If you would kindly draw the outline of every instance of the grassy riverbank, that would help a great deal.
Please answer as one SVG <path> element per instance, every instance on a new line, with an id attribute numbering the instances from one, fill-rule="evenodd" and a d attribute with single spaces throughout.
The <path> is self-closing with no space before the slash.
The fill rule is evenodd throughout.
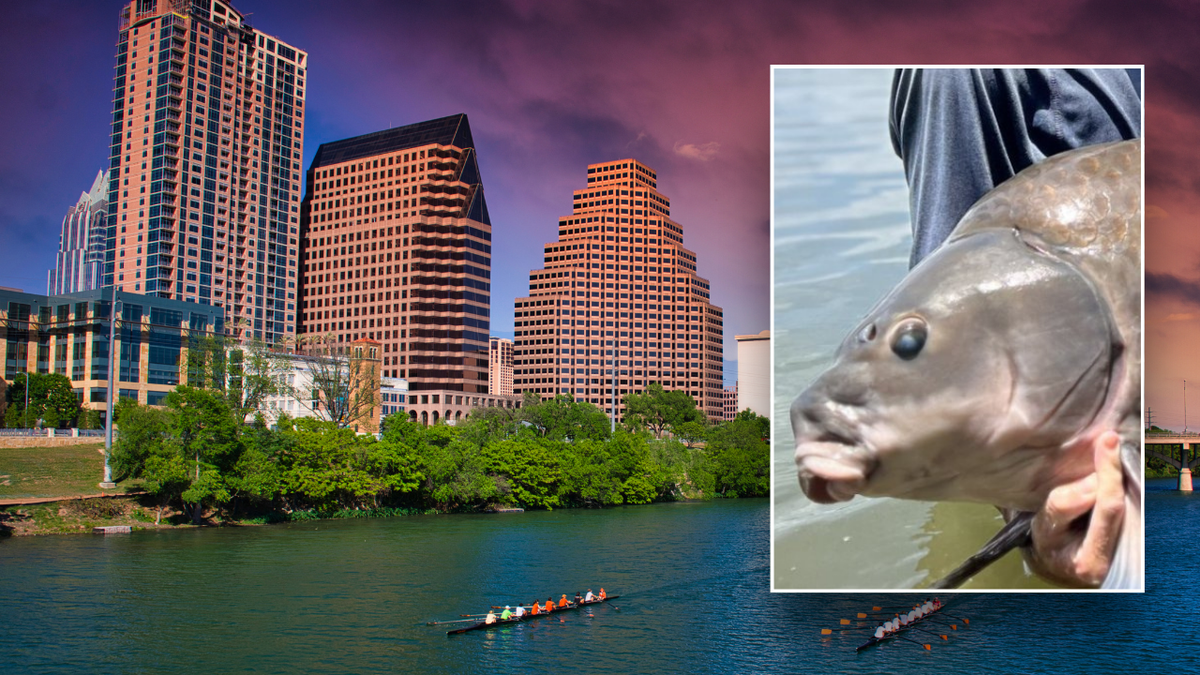
<path id="1" fill-rule="evenodd" d="M 113 490 L 103 490 L 97 486 L 103 476 L 103 443 L 82 444 L 52 447 L 30 447 L 0 448 L 0 500 L 63 497 L 98 494 L 120 494 L 141 489 L 140 481 L 128 482 Z"/>

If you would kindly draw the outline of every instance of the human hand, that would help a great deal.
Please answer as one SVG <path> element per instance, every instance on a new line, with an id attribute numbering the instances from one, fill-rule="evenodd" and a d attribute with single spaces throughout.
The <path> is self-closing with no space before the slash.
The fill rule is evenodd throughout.
<path id="1" fill-rule="evenodd" d="M 1035 515 L 1032 525 L 1032 547 L 1022 549 L 1026 560 L 1036 573 L 1052 582 L 1071 587 L 1098 587 L 1106 577 L 1116 548 L 1125 512 L 1123 475 L 1120 457 L 1120 438 L 1114 431 L 1107 431 L 1099 436 L 1093 444 L 1095 472 L 1081 479 L 1058 487 L 1051 491 L 1043 508 Z M 1090 510 L 1090 518 L 1083 518 Z"/>

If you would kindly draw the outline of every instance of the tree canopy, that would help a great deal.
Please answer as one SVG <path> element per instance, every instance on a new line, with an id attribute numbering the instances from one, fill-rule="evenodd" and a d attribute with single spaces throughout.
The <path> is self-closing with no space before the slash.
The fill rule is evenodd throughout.
<path id="1" fill-rule="evenodd" d="M 280 418 L 274 429 L 237 423 L 221 393 L 181 385 L 160 410 L 127 402 L 120 407 L 113 462 L 118 479 L 141 478 L 162 504 L 179 504 L 197 521 L 207 513 L 231 515 L 243 509 L 326 512 L 387 507 L 467 511 L 503 506 L 543 509 L 604 506 L 692 498 L 766 496 L 770 453 L 758 417 L 742 416 L 730 423 L 707 426 L 686 413 L 673 417 L 689 445 L 676 438 L 659 438 L 651 429 L 628 424 L 610 436 L 607 416 L 593 405 L 562 396 L 542 401 L 531 397 L 521 409 L 479 409 L 453 427 L 443 423 L 426 427 L 400 413 L 386 417 L 379 436 L 360 434 L 326 420 Z"/>
<path id="2" fill-rule="evenodd" d="M 72 426 L 80 418 L 81 406 L 68 378 L 61 374 L 18 373 L 8 385 L 4 393 L 6 405 L 4 422 L 7 428 L 32 428 L 38 426 L 56 428 Z M 28 382 L 28 409 L 26 409 L 26 386 Z"/>

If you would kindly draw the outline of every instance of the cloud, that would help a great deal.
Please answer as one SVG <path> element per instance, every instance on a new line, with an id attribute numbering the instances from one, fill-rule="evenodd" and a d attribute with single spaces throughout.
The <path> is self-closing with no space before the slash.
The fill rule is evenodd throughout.
<path id="1" fill-rule="evenodd" d="M 1185 280 L 1171 274 L 1147 272 L 1145 278 L 1145 286 L 1147 298 L 1154 296 L 1161 298 L 1169 297 L 1190 304 L 1200 306 L 1200 282 Z"/>
<path id="2" fill-rule="evenodd" d="M 681 144 L 677 142 L 673 148 L 674 153 L 683 158 L 706 162 L 712 159 L 717 155 L 720 145 L 715 141 L 698 145 L 694 144 Z"/>
<path id="3" fill-rule="evenodd" d="M 1145 216 L 1146 220 L 1157 218 L 1168 218 L 1169 214 L 1166 210 L 1156 205 L 1146 205 Z"/>
<path id="4" fill-rule="evenodd" d="M 1192 313 L 1172 313 L 1167 316 L 1165 320 L 1169 322 L 1178 321 L 1191 321 L 1200 318 L 1200 314 Z"/>

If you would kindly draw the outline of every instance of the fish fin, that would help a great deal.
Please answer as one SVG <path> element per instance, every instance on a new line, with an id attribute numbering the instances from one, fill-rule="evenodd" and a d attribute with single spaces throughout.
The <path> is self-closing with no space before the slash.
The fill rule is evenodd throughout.
<path id="1" fill-rule="evenodd" d="M 1031 541 L 1031 530 L 1034 514 L 1029 512 L 1018 512 L 1003 528 L 976 553 L 944 577 L 933 584 L 930 588 L 941 589 L 949 589 L 956 588 L 1016 547 L 1029 545 Z"/>
<path id="2" fill-rule="evenodd" d="M 1121 457 L 1125 489 L 1125 512 L 1119 541 L 1108 573 L 1101 587 L 1107 589 L 1144 590 L 1144 526 L 1142 508 L 1142 484 L 1140 445 L 1137 441 L 1126 440 L 1122 442 Z"/>

